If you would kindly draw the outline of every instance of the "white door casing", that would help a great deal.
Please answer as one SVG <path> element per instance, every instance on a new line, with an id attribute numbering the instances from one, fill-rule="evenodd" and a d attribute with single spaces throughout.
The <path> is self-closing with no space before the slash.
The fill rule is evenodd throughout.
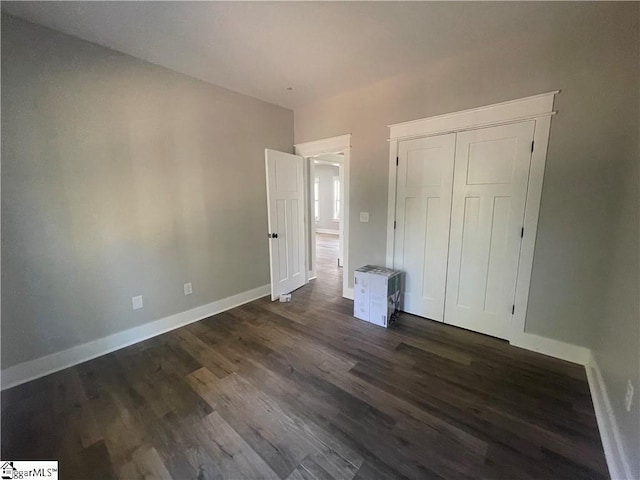
<path id="1" fill-rule="evenodd" d="M 502 338 L 509 338 L 510 322 L 513 308 L 519 259 L 535 122 L 529 121 L 457 133 L 456 144 L 447 284 L 444 319 L 446 323 Z"/>
<path id="2" fill-rule="evenodd" d="M 340 267 L 344 267 L 344 238 L 345 224 L 343 220 L 344 214 L 344 201 L 343 192 L 345 191 L 344 180 L 344 163 L 339 166 L 339 175 L 340 189 L 339 193 L 340 197 L 340 204 L 339 213 L 340 217 L 339 222 L 339 235 L 340 241 L 339 241 L 338 264 Z"/>
<path id="3" fill-rule="evenodd" d="M 455 147 L 456 134 L 449 134 L 403 141 L 398 146 L 397 171 L 396 220 L 394 261 L 393 268 L 405 271 L 403 311 L 435 320 L 443 321 L 445 298 L 445 292 Z"/>
<path id="4" fill-rule="evenodd" d="M 306 276 L 304 232 L 304 203 L 303 157 L 273 150 L 265 149 L 265 156 L 267 187 L 267 193 L 271 288 L 271 300 L 277 300 L 281 294 L 289 293 L 305 284 Z"/>

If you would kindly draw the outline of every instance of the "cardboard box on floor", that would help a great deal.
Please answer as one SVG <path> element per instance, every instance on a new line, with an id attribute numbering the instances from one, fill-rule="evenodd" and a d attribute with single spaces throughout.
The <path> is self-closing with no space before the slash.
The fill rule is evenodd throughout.
<path id="1" fill-rule="evenodd" d="M 354 280 L 354 313 L 355 317 L 386 328 L 393 320 L 400 307 L 402 283 L 402 272 L 395 270 L 377 266 L 367 265 L 356 270 Z"/>

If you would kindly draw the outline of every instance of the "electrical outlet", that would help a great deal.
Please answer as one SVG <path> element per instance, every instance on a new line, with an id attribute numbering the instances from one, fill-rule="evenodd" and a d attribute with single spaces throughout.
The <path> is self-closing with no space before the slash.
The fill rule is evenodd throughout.
<path id="1" fill-rule="evenodd" d="M 634 389 L 633 385 L 629 379 L 627 383 L 627 388 L 625 396 L 625 407 L 628 412 L 630 412 L 633 403 Z"/>
<path id="2" fill-rule="evenodd" d="M 369 222 L 369 212 L 360 212 L 360 222 L 365 222 L 363 223 Z"/>
<path id="3" fill-rule="evenodd" d="M 136 297 L 132 297 L 132 306 L 133 310 L 135 310 L 143 308 L 143 297 L 141 296 L 134 296 Z"/>
<path id="4" fill-rule="evenodd" d="M 184 295 L 189 295 L 193 293 L 192 287 L 192 283 L 190 282 L 184 284 Z"/>

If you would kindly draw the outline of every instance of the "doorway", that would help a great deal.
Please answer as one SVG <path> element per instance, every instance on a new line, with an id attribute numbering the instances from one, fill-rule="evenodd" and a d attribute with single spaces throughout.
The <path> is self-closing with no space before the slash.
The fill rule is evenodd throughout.
<path id="1" fill-rule="evenodd" d="M 310 217 L 310 222 L 315 250 L 311 253 L 312 267 L 317 277 L 323 271 L 317 267 L 319 259 L 326 263 L 331 261 L 338 267 L 344 267 L 342 255 L 343 249 L 341 221 L 342 208 L 341 187 L 343 175 L 344 156 L 341 152 L 337 154 L 323 154 L 310 158 L 310 178 L 313 182 L 313 188 L 311 202 L 312 211 Z"/>
<path id="2" fill-rule="evenodd" d="M 314 279 L 327 270 L 318 267 L 318 251 L 322 248 L 322 262 L 328 261 L 327 255 L 335 259 L 335 269 L 340 272 L 342 297 L 353 298 L 348 287 L 349 229 L 349 180 L 350 146 L 351 134 L 339 136 L 295 145 L 295 153 L 305 158 L 305 179 L 306 195 L 305 226 L 307 253 L 308 280 Z M 332 254 L 327 248 L 338 250 Z"/>

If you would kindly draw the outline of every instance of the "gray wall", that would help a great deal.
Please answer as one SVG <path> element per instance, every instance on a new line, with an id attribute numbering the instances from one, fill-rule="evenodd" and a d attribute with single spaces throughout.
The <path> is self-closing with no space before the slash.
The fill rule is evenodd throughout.
<path id="1" fill-rule="evenodd" d="M 319 178 L 319 221 L 315 222 L 316 229 L 317 228 L 339 231 L 339 222 L 333 222 L 333 177 L 339 176 L 339 168 L 331 165 L 324 165 L 315 165 L 315 170 L 314 175 Z"/>
<path id="2" fill-rule="evenodd" d="M 607 285 L 604 300 L 604 313 L 599 322 L 594 347 L 594 356 L 601 370 L 611 400 L 613 411 L 620 429 L 627 456 L 631 460 L 632 478 L 640 478 L 640 277 L 640 261 L 639 214 L 640 204 L 639 181 L 640 149 L 638 145 L 638 133 L 634 136 L 620 138 L 635 155 L 627 157 L 611 157 L 609 167 L 615 177 L 610 186 L 613 200 L 611 222 L 606 230 L 610 238 L 609 250 L 606 255 L 608 263 Z M 627 380 L 631 380 L 635 386 L 634 407 L 629 413 L 625 410 L 624 403 Z M 636 110 L 636 117 L 640 116 L 637 96 L 640 96 L 640 82 L 636 87 L 636 100 L 629 99 Z M 638 75 L 638 63 L 633 67 Z"/>
<path id="3" fill-rule="evenodd" d="M 579 345 L 592 346 L 597 326 L 604 311 L 603 294 L 611 253 L 611 239 L 607 228 L 615 207 L 613 158 L 628 159 L 632 154 L 630 139 L 637 139 L 636 94 L 638 86 L 638 3 L 555 3 L 540 6 L 548 11 L 549 24 L 535 25 L 513 38 L 506 37 L 498 44 L 482 44 L 475 49 L 437 64 L 426 65 L 406 74 L 295 109 L 296 144 L 352 132 L 350 203 L 350 277 L 359 265 L 385 263 L 388 172 L 388 124 L 456 111 L 558 89 L 563 90 L 556 98 L 557 115 L 552 122 L 526 327 L 527 331 Z M 370 211 L 370 223 L 358 223 L 359 211 Z"/>
<path id="4" fill-rule="evenodd" d="M 269 283 L 264 148 L 293 151 L 293 112 L 235 93 L 50 30 L 2 16 L 2 368 L 7 367 L 245 291 Z M 132 311 L 131 296 L 144 295 L 144 309 Z M 193 282 L 194 294 L 183 296 L 183 282 Z"/>

